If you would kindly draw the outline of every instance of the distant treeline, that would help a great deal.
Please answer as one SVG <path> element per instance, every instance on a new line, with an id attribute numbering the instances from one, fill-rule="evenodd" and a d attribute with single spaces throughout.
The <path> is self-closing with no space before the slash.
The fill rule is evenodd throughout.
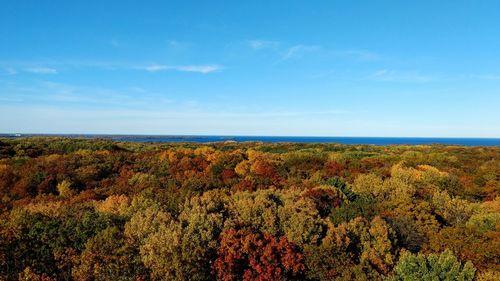
<path id="1" fill-rule="evenodd" d="M 500 147 L 422 146 L 387 146 L 281 143 L 238 143 L 232 142 L 205 144 L 173 143 L 153 144 L 45 137 L 0 140 L 0 280 L 298 280 L 500 280 Z"/>

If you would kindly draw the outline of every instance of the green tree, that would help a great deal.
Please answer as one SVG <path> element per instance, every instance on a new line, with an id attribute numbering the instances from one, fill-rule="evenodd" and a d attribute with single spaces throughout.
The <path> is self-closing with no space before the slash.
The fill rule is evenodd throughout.
<path id="1" fill-rule="evenodd" d="M 427 256 L 420 254 L 416 255 L 407 252 L 403 253 L 394 269 L 395 275 L 386 279 L 388 280 L 415 281 L 419 280 L 426 281 L 435 281 L 439 280 L 448 281 L 472 281 L 474 278 L 476 270 L 471 262 L 467 262 L 463 264 L 455 257 L 451 251 L 447 250 L 438 255 L 439 254 L 431 254 Z"/>

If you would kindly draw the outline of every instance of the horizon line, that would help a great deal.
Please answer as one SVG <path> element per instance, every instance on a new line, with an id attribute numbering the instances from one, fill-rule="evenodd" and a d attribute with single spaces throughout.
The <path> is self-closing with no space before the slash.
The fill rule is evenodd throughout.
<path id="1" fill-rule="evenodd" d="M 0 137 L 7 136 L 15 137 L 30 136 L 141 136 L 164 137 L 265 137 L 263 138 L 272 137 L 278 137 L 299 138 L 303 137 L 310 138 L 403 138 L 440 139 L 496 139 L 494 140 L 500 139 L 500 137 L 463 136 L 392 136 L 366 136 L 332 135 L 256 135 L 250 134 L 246 135 L 242 134 L 174 134 L 154 134 L 132 133 L 27 133 L 17 132 L 15 133 L 0 133 Z"/>

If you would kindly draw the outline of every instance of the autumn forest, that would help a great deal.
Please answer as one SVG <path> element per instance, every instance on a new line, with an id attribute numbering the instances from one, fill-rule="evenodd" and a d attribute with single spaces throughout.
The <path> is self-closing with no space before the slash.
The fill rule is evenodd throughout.
<path id="1" fill-rule="evenodd" d="M 261 280 L 499 280 L 500 270 L 500 147 L 470 147 L 437 145 L 389 146 L 285 143 L 227 142 L 202 144 L 182 143 L 142 143 L 43 137 L 0 140 L 0 280 Z"/>

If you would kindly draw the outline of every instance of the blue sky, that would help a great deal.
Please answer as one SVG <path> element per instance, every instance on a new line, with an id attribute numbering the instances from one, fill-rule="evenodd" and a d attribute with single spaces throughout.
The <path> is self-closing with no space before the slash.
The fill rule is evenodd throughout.
<path id="1" fill-rule="evenodd" d="M 365 136 L 496 137 L 500 135 L 500 1 L 270 1 L 85 1 L 11 0 L 0 2 L 0 133 L 88 133 L 169 134 L 272 135 Z"/>

